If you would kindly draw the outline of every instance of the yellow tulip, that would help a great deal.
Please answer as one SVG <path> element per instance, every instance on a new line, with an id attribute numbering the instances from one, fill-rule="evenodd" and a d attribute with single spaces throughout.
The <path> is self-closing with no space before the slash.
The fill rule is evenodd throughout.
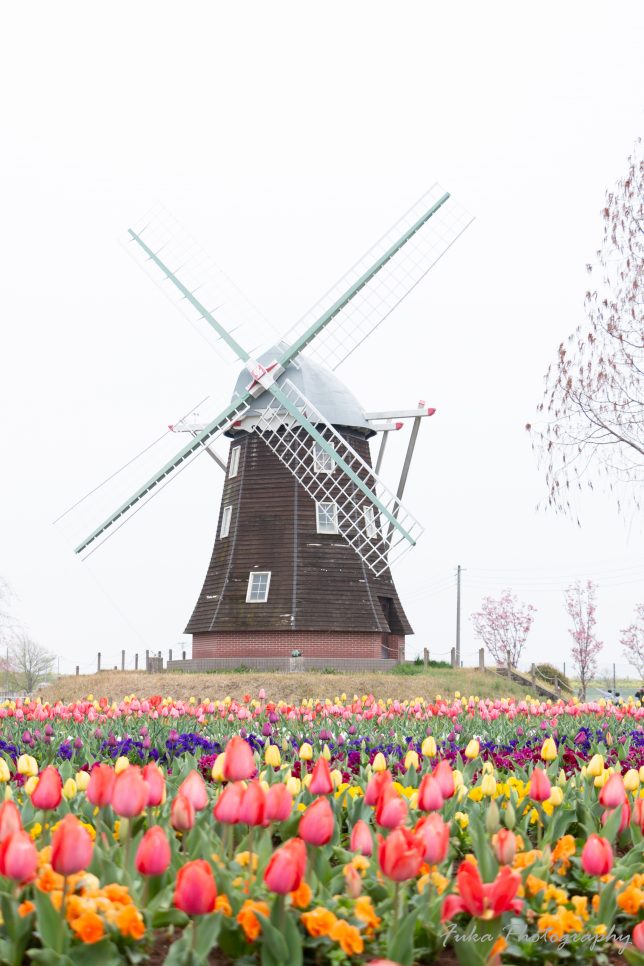
<path id="1" fill-rule="evenodd" d="M 308 742 L 304 742 L 301 746 L 299 752 L 299 756 L 301 760 L 308 761 L 312 760 L 313 755 L 313 751 L 312 747 Z"/>
<path id="2" fill-rule="evenodd" d="M 589 776 L 596 777 L 602 774 L 604 769 L 604 760 L 602 754 L 595 754 L 588 763 L 587 770 Z"/>
<path id="3" fill-rule="evenodd" d="M 260 786 L 266 794 L 268 791 L 270 786 L 266 780 L 260 780 Z"/>
<path id="4" fill-rule="evenodd" d="M 306 774 L 301 780 L 303 788 L 308 788 L 311 783 L 312 779 L 312 774 Z"/>
<path id="5" fill-rule="evenodd" d="M 278 746 L 270 743 L 266 748 L 264 756 L 265 764 L 272 767 L 279 768 L 281 764 L 281 755 Z"/>
<path id="6" fill-rule="evenodd" d="M 332 779 L 333 786 L 336 790 L 342 783 L 342 772 L 338 769 L 333 769 L 330 773 L 331 781 Z"/>
<path id="7" fill-rule="evenodd" d="M 624 776 L 624 788 L 628 791 L 636 791 L 640 783 L 640 777 L 638 771 L 635 769 L 629 769 Z"/>
<path id="8" fill-rule="evenodd" d="M 423 740 L 421 748 L 422 753 L 424 757 L 432 758 L 437 755 L 437 749 L 436 742 L 433 736 L 428 736 Z"/>
<path id="9" fill-rule="evenodd" d="M 454 769 L 452 774 L 455 790 L 464 785 L 464 782 L 462 772 L 458 769 Z"/>
<path id="10" fill-rule="evenodd" d="M 10 781 L 10 771 L 7 764 L 6 760 L 4 758 L 0 758 L 0 782 L 4 783 Z"/>
<path id="11" fill-rule="evenodd" d="M 557 785 L 552 787 L 550 796 L 547 801 L 554 806 L 558 806 L 562 804 L 563 798 L 563 792 L 562 788 Z"/>
<path id="12" fill-rule="evenodd" d="M 457 811 L 454 816 L 462 830 L 468 827 L 469 821 L 469 816 L 463 812 Z"/>
<path id="13" fill-rule="evenodd" d="M 329 748 L 327 744 L 325 743 L 323 747 L 322 753 L 322 757 L 328 761 L 331 759 L 331 753 Z"/>
<path id="14" fill-rule="evenodd" d="M 477 739 L 471 739 L 468 743 L 465 750 L 465 755 L 468 759 L 472 760 L 479 756 L 480 750 L 480 745 Z"/>
<path id="15" fill-rule="evenodd" d="M 30 798 L 33 793 L 37 785 L 39 780 L 37 776 L 33 775 L 28 778 L 24 786 L 24 791 Z"/>
<path id="16" fill-rule="evenodd" d="M 127 769 L 130 765 L 128 758 L 124 756 L 120 756 L 115 763 L 114 770 L 117 775 L 121 773 Z"/>
<path id="17" fill-rule="evenodd" d="M 416 810 L 418 806 L 418 792 L 416 789 L 412 794 L 409 800 L 409 806 L 411 810 Z"/>
<path id="18" fill-rule="evenodd" d="M 541 758 L 545 761 L 552 761 L 556 759 L 557 755 L 557 750 L 554 738 L 550 737 L 544 740 L 541 751 Z"/>
<path id="19" fill-rule="evenodd" d="M 10 785 L 6 785 L 5 787 L 4 794 L 4 801 L 8 801 L 13 800 L 13 793 L 12 789 Z"/>
<path id="20" fill-rule="evenodd" d="M 490 774 L 485 774 L 482 779 L 481 786 L 482 795 L 490 798 L 494 796 L 496 792 L 496 788 L 497 784 L 495 778 Z"/>
<path id="21" fill-rule="evenodd" d="M 372 770 L 375 772 L 384 772 L 387 768 L 387 763 L 384 755 L 382 752 L 378 752 L 374 758 L 372 765 Z"/>
<path id="22" fill-rule="evenodd" d="M 69 800 L 73 799 L 76 795 L 78 790 L 77 785 L 73 778 L 68 778 L 65 782 L 63 786 L 62 793 L 65 799 Z"/>
<path id="23" fill-rule="evenodd" d="M 639 774 L 640 782 L 644 784 L 644 765 L 639 768 Z"/>
<path id="24" fill-rule="evenodd" d="M 286 786 L 289 791 L 293 797 L 297 797 L 301 791 L 301 783 L 300 779 L 294 776 L 290 776 L 286 782 Z"/>
<path id="25" fill-rule="evenodd" d="M 405 769 L 408 769 L 412 767 L 417 771 L 419 768 L 419 759 L 418 755 L 416 751 L 411 748 L 407 753 L 405 757 L 404 762 Z"/>
<path id="26" fill-rule="evenodd" d="M 19 756 L 17 763 L 17 772 L 27 777 L 37 776 L 38 772 L 38 765 L 35 758 L 26 754 L 24 754 Z"/>
<path id="27" fill-rule="evenodd" d="M 78 791 L 84 791 L 86 790 L 90 780 L 90 773 L 85 771 L 78 771 L 75 777 L 75 781 Z"/>
<path id="28" fill-rule="evenodd" d="M 488 761 L 483 763 L 482 770 L 482 775 L 488 775 L 486 774 L 493 775 L 494 773 L 494 765 Z"/>
<path id="29" fill-rule="evenodd" d="M 224 771 L 223 771 L 225 759 L 225 752 L 221 752 L 215 759 L 211 771 L 211 776 L 213 781 L 222 782 L 224 781 Z"/>

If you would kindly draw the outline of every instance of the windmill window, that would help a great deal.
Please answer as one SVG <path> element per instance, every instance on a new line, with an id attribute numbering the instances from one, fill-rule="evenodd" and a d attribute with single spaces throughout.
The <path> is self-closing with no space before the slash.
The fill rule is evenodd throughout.
<path id="1" fill-rule="evenodd" d="M 321 502 L 316 505 L 317 523 L 317 532 L 321 534 L 334 534 L 338 533 L 338 508 L 336 503 L 332 502 Z"/>
<path id="2" fill-rule="evenodd" d="M 240 447 L 236 446 L 231 449 L 230 460 L 229 465 L 228 478 L 232 478 L 236 476 L 239 468 L 240 454 Z"/>
<path id="3" fill-rule="evenodd" d="M 365 529 L 368 540 L 374 539 L 377 535 L 377 528 L 375 518 L 374 507 L 365 507 L 364 512 Z"/>
<path id="4" fill-rule="evenodd" d="M 228 505 L 223 508 L 219 538 L 223 539 L 229 536 L 232 513 L 232 505 Z"/>
<path id="5" fill-rule="evenodd" d="M 251 572 L 249 576 L 248 589 L 247 588 L 246 602 L 256 603 L 267 601 L 271 575 L 271 572 Z"/>
<path id="6" fill-rule="evenodd" d="M 314 472 L 318 474 L 324 474 L 333 475 L 336 464 L 332 456 L 318 443 L 314 441 L 313 448 L 313 452 Z M 329 443 L 334 450 L 336 448 Z"/>

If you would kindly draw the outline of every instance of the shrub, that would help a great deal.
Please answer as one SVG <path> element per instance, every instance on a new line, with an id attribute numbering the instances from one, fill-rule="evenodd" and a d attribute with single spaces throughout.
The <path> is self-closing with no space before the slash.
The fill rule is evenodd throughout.
<path id="1" fill-rule="evenodd" d="M 558 668 L 548 663 L 537 664 L 535 669 L 537 676 L 542 678 L 553 686 L 558 678 L 562 688 L 572 693 L 573 687 L 568 677 Z"/>

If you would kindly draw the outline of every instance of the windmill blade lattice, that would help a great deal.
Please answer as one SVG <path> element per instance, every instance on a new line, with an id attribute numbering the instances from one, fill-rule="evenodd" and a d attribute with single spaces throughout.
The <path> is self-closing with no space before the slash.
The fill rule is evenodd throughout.
<path id="1" fill-rule="evenodd" d="M 414 545 L 423 532 L 422 526 L 375 474 L 373 470 L 289 379 L 283 379 L 280 385 L 281 393 L 322 436 L 332 451 L 327 453 L 334 465 L 332 473 L 317 470 L 312 436 L 308 428 L 297 421 L 285 426 L 284 408 L 278 398 L 274 398 L 259 416 L 255 429 L 269 449 L 275 454 L 315 502 L 332 505 L 338 533 L 355 551 L 375 575 L 381 574 L 407 549 Z M 338 465 L 336 456 L 349 468 L 350 476 Z"/>
<path id="2" fill-rule="evenodd" d="M 451 196 L 438 185 L 434 185 L 391 228 L 283 337 L 292 346 L 317 322 L 325 316 L 380 258 L 395 249 L 385 263 L 314 336 L 302 351 L 333 371 L 348 358 L 414 288 L 473 221 L 473 217 Z M 410 237 L 400 244 L 412 230 Z"/>

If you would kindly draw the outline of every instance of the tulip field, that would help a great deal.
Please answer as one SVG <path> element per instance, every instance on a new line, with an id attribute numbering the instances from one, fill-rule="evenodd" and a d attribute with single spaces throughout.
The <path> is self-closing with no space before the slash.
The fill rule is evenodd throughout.
<path id="1" fill-rule="evenodd" d="M 92 696 L 70 703 L 21 700 L 0 704 L 0 962 L 8 964 L 202 964 L 402 964 L 644 963 L 644 708 L 637 702 L 614 704 L 461 697 L 376 700 L 369 695 L 267 702 L 262 690 L 241 700 L 177 700 L 159 695 L 113 702 Z"/>

